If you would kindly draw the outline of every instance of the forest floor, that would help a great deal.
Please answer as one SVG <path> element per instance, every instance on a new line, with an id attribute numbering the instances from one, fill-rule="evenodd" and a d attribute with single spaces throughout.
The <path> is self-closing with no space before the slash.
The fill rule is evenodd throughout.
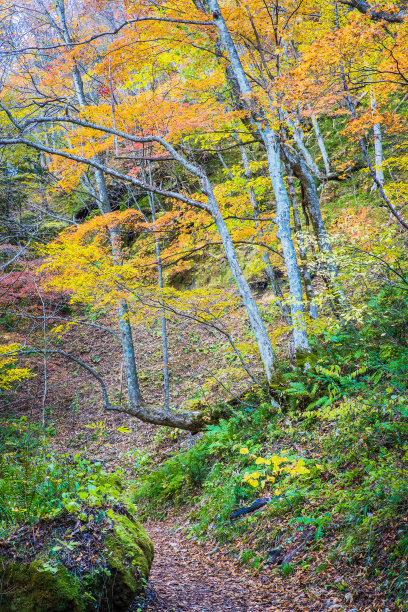
<path id="1" fill-rule="evenodd" d="M 178 510 L 175 514 L 168 513 L 163 522 L 150 521 L 144 525 L 155 545 L 155 558 L 150 576 L 146 600 L 137 600 L 129 612 L 265 612 L 288 610 L 295 612 L 338 610 L 346 612 L 391 612 L 395 609 L 382 604 L 370 590 L 374 586 L 363 578 L 353 577 L 367 605 L 355 607 L 352 596 L 340 592 L 335 583 L 344 578 L 331 568 L 319 574 L 312 583 L 301 570 L 290 576 L 280 575 L 276 568 L 266 564 L 259 570 L 242 565 L 230 549 L 209 539 L 204 543 L 188 538 L 188 511 Z M 51 446 L 58 452 L 85 452 L 89 458 L 100 461 L 107 470 L 123 469 L 126 480 L 134 482 L 143 457 L 155 456 L 155 466 L 190 444 L 190 434 L 178 433 L 175 437 L 119 412 L 110 413 L 103 408 L 99 390 L 87 373 L 73 364 L 58 358 L 48 365 L 47 421 L 53 431 L 50 438 Z M 113 348 L 110 337 L 101 331 L 74 326 L 63 338 L 61 348 L 72 352 L 91 363 L 107 380 L 110 393 L 117 392 L 120 375 L 120 351 Z M 204 377 L 208 352 L 215 340 L 207 331 L 198 337 L 186 326 L 174 328 L 174 334 L 179 336 L 178 353 L 175 358 L 174 395 L 186 393 L 185 382 L 198 362 L 203 366 L 202 373 Z M 41 422 L 43 379 L 39 362 L 38 375 L 26 384 L 15 397 L 15 403 L 0 411 L 1 420 L 25 416 L 34 422 Z M 140 368 L 143 384 L 151 383 L 148 398 L 152 403 L 161 401 L 159 374 L 150 368 L 151 354 L 160 348 L 159 337 L 137 334 L 140 351 Z M 103 429 L 91 429 L 89 424 L 104 422 Z M 119 426 L 129 427 L 129 435 L 118 432 Z"/>
<path id="2" fill-rule="evenodd" d="M 178 521 L 171 519 L 165 522 L 149 523 L 145 525 L 155 545 L 155 560 L 151 571 L 149 583 L 151 600 L 146 609 L 150 612 L 270 612 L 285 610 L 296 612 L 316 612 L 324 610 L 337 610 L 360 611 L 364 609 L 351 605 L 344 607 L 344 599 L 330 594 L 326 587 L 326 580 L 322 580 L 321 588 L 308 584 L 299 576 L 295 579 L 288 580 L 280 577 L 267 567 L 257 573 L 240 565 L 232 559 L 227 549 L 220 549 L 213 543 L 208 542 L 199 544 L 186 538 Z"/>

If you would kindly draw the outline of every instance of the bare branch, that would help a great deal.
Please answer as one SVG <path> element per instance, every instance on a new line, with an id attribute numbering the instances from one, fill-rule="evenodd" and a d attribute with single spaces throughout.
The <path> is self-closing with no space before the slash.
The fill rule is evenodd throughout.
<path id="1" fill-rule="evenodd" d="M 139 17 L 125 22 L 112 31 L 102 32 L 82 41 L 74 42 L 72 41 L 59 44 L 46 46 L 42 47 L 38 46 L 27 47 L 10 51 L 0 51 L 0 55 L 14 55 L 29 52 L 33 52 L 53 50 L 61 48 L 82 46 L 106 36 L 114 36 L 127 26 L 143 22 L 153 21 L 164 22 L 186 25 L 211 26 L 214 25 L 213 21 L 201 21 L 176 19 L 161 17 L 145 16 L 147 17 Z"/>
<path id="2" fill-rule="evenodd" d="M 198 201 L 176 192 L 165 190 L 143 182 L 129 175 L 124 174 L 94 160 L 59 150 L 22 138 L 6 138 L 0 137 L 0 145 L 6 146 L 15 145 L 23 145 L 55 155 L 69 159 L 96 168 L 109 175 L 119 179 L 127 181 L 148 191 L 184 202 L 192 206 L 205 210 L 210 213 L 212 212 L 210 206 L 202 202 Z M 146 142 L 151 141 L 154 137 L 146 139 Z"/>
<path id="3" fill-rule="evenodd" d="M 406 20 L 408 13 L 402 10 L 397 13 L 393 13 L 370 7 L 372 6 L 365 0 L 338 0 L 338 2 L 347 6 L 355 9 L 359 11 L 359 12 L 368 16 L 372 19 L 376 21 L 385 21 L 389 23 L 402 23 Z"/>

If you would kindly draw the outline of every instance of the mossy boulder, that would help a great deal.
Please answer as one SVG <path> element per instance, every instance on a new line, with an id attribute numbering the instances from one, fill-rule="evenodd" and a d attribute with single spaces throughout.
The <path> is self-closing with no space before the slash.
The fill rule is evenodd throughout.
<path id="1" fill-rule="evenodd" d="M 82 597 L 79 581 L 69 574 L 65 567 L 61 564 L 49 568 L 46 560 L 37 559 L 29 564 L 20 564 L 16 562 L 6 564 L 2 558 L 0 562 L 5 566 L 1 572 L 2 590 L 2 600 L 0 604 L 0 609 L 5 612 L 35 612 L 46 611 L 63 612 L 67 611 L 76 612 L 82 612 L 86 610 L 84 598 Z"/>
<path id="2" fill-rule="evenodd" d="M 147 533 L 140 524 L 126 516 L 115 514 L 113 532 L 109 533 L 104 541 L 107 553 L 107 562 L 110 573 L 110 579 L 106 583 L 111 593 L 112 606 L 109 610 L 125 610 L 138 592 L 142 590 L 149 573 L 153 558 L 153 545 Z M 111 588 L 119 582 L 122 588 Z"/>
<path id="3" fill-rule="evenodd" d="M 143 527 L 134 518 L 109 510 L 107 516 L 97 522 L 79 524 L 68 521 L 63 525 L 54 520 L 52 527 L 43 528 L 40 534 L 47 534 L 43 543 L 36 539 L 38 554 L 28 553 L 23 541 L 13 541 L 16 548 L 15 560 L 11 555 L 0 554 L 0 578 L 2 585 L 0 608 L 3 612 L 87 612 L 91 610 L 122 612 L 127 610 L 134 599 L 144 588 L 153 559 L 153 545 Z"/>

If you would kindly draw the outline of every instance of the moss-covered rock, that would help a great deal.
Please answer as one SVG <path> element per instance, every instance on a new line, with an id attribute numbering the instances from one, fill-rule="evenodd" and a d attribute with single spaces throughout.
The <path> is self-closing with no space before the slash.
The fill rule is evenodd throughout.
<path id="1" fill-rule="evenodd" d="M 105 545 L 107 552 L 107 564 L 111 575 L 107 581 L 107 587 L 112 591 L 112 610 L 126 610 L 136 593 L 141 591 L 148 577 L 154 554 L 153 545 L 147 533 L 141 525 L 125 516 L 115 514 L 113 532 L 108 534 L 105 540 Z M 111 587 L 119 582 L 122 588 L 116 590 Z"/>
<path id="2" fill-rule="evenodd" d="M 153 545 L 143 527 L 133 518 L 108 511 L 109 518 L 90 527 L 88 523 L 83 525 L 84 530 L 75 530 L 75 537 L 67 531 L 67 541 L 72 543 L 70 547 L 55 545 L 63 540 L 64 535 L 61 525 L 53 525 L 52 530 L 48 529 L 49 536 L 38 555 L 26 554 L 22 560 L 14 560 L 10 557 L 0 556 L 0 578 L 2 585 L 2 598 L 0 604 L 1 612 L 87 612 L 92 610 L 121 612 L 127 610 L 137 594 L 141 592 L 146 582 L 153 559 Z"/>
<path id="3" fill-rule="evenodd" d="M 79 581 L 67 571 L 65 567 L 61 564 L 49 566 L 47 561 L 38 559 L 28 564 L 21 564 L 14 562 L 7 564 L 2 560 L 5 569 L 1 572 L 2 590 L 2 599 L 0 605 L 0 609 L 5 612 L 38 612 L 42 611 L 65 612 L 83 612 L 86 608 L 85 600 L 81 593 L 81 589 Z"/>

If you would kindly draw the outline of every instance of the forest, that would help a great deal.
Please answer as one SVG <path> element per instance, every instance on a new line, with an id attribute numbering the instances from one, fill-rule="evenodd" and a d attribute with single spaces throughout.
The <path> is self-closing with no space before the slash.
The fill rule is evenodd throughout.
<path id="1" fill-rule="evenodd" d="M 6 612 L 239 612 L 408 611 L 408 85 L 408 8 L 404 0 L 189 0 L 1 0 L 0 15 L 0 610 Z"/>

